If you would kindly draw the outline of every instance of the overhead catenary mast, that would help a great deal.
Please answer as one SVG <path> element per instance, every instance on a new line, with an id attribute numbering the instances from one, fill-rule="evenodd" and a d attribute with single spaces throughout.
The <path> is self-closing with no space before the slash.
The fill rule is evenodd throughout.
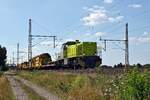
<path id="1" fill-rule="evenodd" d="M 13 51 L 13 59 L 12 57 L 13 61 L 13 67 L 15 63 L 14 53 Z"/>
<path id="2" fill-rule="evenodd" d="M 128 42 L 129 44 L 128 37 L 128 22 L 126 25 L 126 31 L 125 38 L 126 36 L 125 43 L 125 67 L 128 67 L 129 65 L 129 46 Z"/>
<path id="3" fill-rule="evenodd" d="M 17 43 L 17 67 L 19 64 L 19 43 Z"/>
<path id="4" fill-rule="evenodd" d="M 31 31 L 32 25 L 31 19 L 29 19 L 29 29 L 28 42 L 28 56 L 29 68 L 32 68 L 32 35 Z"/>
<path id="5" fill-rule="evenodd" d="M 35 37 L 40 37 L 44 38 L 48 37 L 49 38 L 53 38 L 53 44 L 55 49 L 56 45 L 56 36 L 42 35 L 32 35 L 32 22 L 30 18 L 29 21 L 29 28 L 28 41 L 28 59 L 29 65 L 29 69 L 32 68 L 32 47 L 36 45 L 32 45 L 32 38 Z"/>
<path id="6" fill-rule="evenodd" d="M 106 52 L 106 42 L 110 41 L 111 42 L 116 41 L 117 42 L 121 42 L 121 41 L 125 43 L 125 49 L 121 49 L 125 51 L 125 67 L 126 69 L 129 65 L 129 47 L 128 43 L 129 45 L 128 36 L 128 23 L 126 23 L 125 34 L 125 39 L 123 40 L 107 39 L 102 39 L 100 36 L 100 41 L 104 41 L 104 49 Z"/>

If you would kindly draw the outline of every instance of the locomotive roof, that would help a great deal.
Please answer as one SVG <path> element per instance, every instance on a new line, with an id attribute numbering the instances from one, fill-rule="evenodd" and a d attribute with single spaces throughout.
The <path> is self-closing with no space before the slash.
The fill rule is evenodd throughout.
<path id="1" fill-rule="evenodd" d="M 81 42 L 78 40 L 75 41 L 69 41 L 63 44 L 64 45 L 71 45 L 76 44 Z"/>
<path id="2" fill-rule="evenodd" d="M 73 41 L 69 41 L 63 44 L 64 45 L 72 45 L 77 43 Z"/>

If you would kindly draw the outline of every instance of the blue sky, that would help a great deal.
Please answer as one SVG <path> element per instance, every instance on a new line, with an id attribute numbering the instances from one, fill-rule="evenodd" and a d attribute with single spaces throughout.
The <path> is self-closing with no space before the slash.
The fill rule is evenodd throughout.
<path id="1" fill-rule="evenodd" d="M 44 52 L 48 52 L 55 58 L 56 53 L 60 52 L 60 47 L 62 43 L 68 40 L 74 40 L 78 39 L 82 41 L 94 41 L 98 42 L 98 45 L 104 45 L 99 41 L 99 37 L 110 39 L 124 39 L 125 23 L 128 22 L 129 24 L 129 40 L 130 46 L 129 44 L 130 62 L 131 64 L 136 63 L 140 63 L 144 64 L 146 63 L 150 63 L 150 31 L 149 27 L 150 27 L 149 21 L 150 13 L 149 0 L 0 0 L 0 36 L 1 34 L 0 40 L 0 44 L 6 47 L 8 51 L 8 63 L 12 57 L 12 52 L 16 52 L 16 47 L 17 43 L 20 43 L 20 47 L 21 51 L 27 51 L 28 22 L 28 19 L 31 18 L 32 20 L 32 34 L 51 35 L 57 35 L 57 48 L 55 49 L 52 48 L 52 39 L 46 39 L 38 45 L 33 48 L 33 56 Z M 114 42 L 116 43 L 108 43 L 106 52 L 103 51 L 103 64 L 113 65 L 120 62 L 124 63 L 124 50 L 119 49 L 121 45 L 122 49 L 124 47 L 123 43 Z M 20 54 L 21 57 L 20 62 L 26 60 L 27 56 L 26 54 Z M 43 39 L 37 38 L 32 43 L 37 43 Z"/>

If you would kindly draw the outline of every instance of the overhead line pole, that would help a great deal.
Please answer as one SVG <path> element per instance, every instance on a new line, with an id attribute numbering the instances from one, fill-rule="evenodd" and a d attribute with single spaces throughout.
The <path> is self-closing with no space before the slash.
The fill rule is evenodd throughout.
<path id="1" fill-rule="evenodd" d="M 15 60 L 14 55 L 14 51 L 13 54 L 13 66 L 15 63 L 14 58 Z"/>
<path id="2" fill-rule="evenodd" d="M 28 56 L 29 68 L 32 68 L 32 36 L 31 32 L 32 24 L 31 19 L 29 19 L 29 29 L 28 42 Z"/>
<path id="3" fill-rule="evenodd" d="M 123 49 L 125 52 L 125 67 L 126 69 L 129 65 L 129 46 L 128 33 L 128 23 L 126 23 L 125 36 L 125 40 L 111 39 L 102 39 L 100 36 L 100 41 L 104 41 L 104 46 L 105 44 L 104 49 L 106 52 L 106 42 L 110 41 L 111 42 L 116 41 L 120 42 L 124 42 L 125 44 L 125 49 Z"/>
<path id="4" fill-rule="evenodd" d="M 32 23 L 30 18 L 29 20 L 29 28 L 28 41 L 28 57 L 29 67 L 32 68 L 32 46 L 33 48 L 32 42 L 32 38 L 35 37 L 52 37 L 53 39 L 54 44 L 53 44 L 55 49 L 56 45 L 55 42 L 56 44 L 56 36 L 52 36 L 42 35 L 32 35 L 31 28 L 32 30 Z"/>
<path id="5" fill-rule="evenodd" d="M 128 37 L 128 22 L 126 25 L 126 31 L 125 38 L 126 36 L 125 43 L 125 67 L 128 67 L 129 65 L 129 47 L 128 42 L 129 44 Z"/>
<path id="6" fill-rule="evenodd" d="M 19 43 L 17 43 L 17 68 L 19 64 Z"/>
<path id="7" fill-rule="evenodd" d="M 53 43 L 55 49 L 56 45 L 55 43 L 56 41 L 56 36 L 53 37 L 53 41 L 54 45 Z"/>

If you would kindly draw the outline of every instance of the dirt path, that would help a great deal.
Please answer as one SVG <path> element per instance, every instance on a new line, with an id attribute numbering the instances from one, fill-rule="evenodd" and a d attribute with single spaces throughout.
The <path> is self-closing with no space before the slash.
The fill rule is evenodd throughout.
<path id="1" fill-rule="evenodd" d="M 40 96 L 45 98 L 47 100 L 61 100 L 59 98 L 48 91 L 36 85 L 29 81 L 24 79 L 17 76 L 14 76 L 14 78 L 19 80 L 24 84 L 30 88 L 34 91 Z"/>
<path id="2" fill-rule="evenodd" d="M 14 78 L 14 77 L 10 75 L 6 75 L 6 76 L 9 81 L 12 88 L 14 94 L 16 98 L 16 100 L 28 100 L 28 96 L 27 95 L 23 90 L 20 85 Z"/>

